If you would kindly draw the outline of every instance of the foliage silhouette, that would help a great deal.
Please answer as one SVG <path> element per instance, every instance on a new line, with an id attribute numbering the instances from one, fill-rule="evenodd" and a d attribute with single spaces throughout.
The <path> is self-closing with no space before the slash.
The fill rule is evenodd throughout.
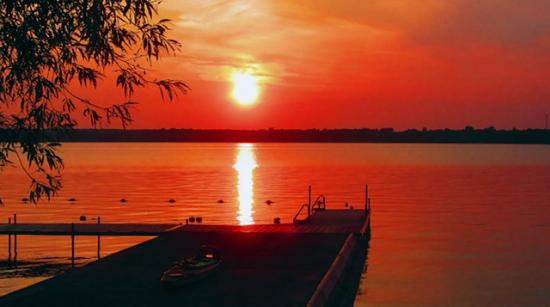
<path id="1" fill-rule="evenodd" d="M 382 143 L 476 143 L 505 144 L 550 144 L 550 130 L 540 129 L 528 129 L 498 130 L 493 127 L 477 129 L 472 127 L 467 127 L 463 129 L 424 129 L 420 130 L 412 129 L 397 131 L 391 128 L 373 129 L 310 129 L 306 130 L 288 129 L 234 130 L 166 129 L 148 130 L 86 129 L 75 129 L 56 138 L 65 142 L 246 142 L 320 142 L 361 143 L 365 142 Z"/>
<path id="2" fill-rule="evenodd" d="M 151 85 L 158 87 L 162 97 L 172 100 L 180 93 L 186 93 L 189 88 L 183 81 L 168 79 L 149 79 L 143 64 L 151 64 L 163 55 L 176 52 L 180 46 L 178 42 L 167 37 L 169 19 L 157 20 L 159 0 L 12 0 L 0 1 L 0 169 L 12 164 L 18 164 L 30 179 L 29 198 L 34 204 L 43 197 L 49 198 L 61 188 L 61 176 L 63 161 L 58 152 L 60 144 L 51 141 L 51 132 L 57 135 L 76 126 L 75 112 L 80 112 L 95 127 L 117 121 L 125 128 L 132 120 L 130 109 L 137 103 L 131 98 L 136 88 Z M 95 87 L 104 76 L 107 69 L 116 75 L 116 85 L 124 93 L 124 101 L 107 105 L 103 105 L 74 93 L 74 87 Z"/>

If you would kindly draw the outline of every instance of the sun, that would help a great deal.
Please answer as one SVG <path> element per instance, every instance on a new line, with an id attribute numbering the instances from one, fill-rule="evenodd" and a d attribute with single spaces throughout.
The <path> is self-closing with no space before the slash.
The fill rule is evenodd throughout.
<path id="1" fill-rule="evenodd" d="M 258 78 L 252 74 L 248 72 L 236 72 L 232 75 L 233 87 L 232 92 L 232 96 L 235 100 L 235 101 L 241 105 L 251 105 L 255 103 L 259 95 L 260 90 L 258 84 Z"/>

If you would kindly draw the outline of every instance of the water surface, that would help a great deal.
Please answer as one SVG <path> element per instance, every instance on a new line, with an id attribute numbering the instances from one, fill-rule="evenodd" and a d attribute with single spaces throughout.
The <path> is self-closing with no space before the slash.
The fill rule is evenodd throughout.
<path id="1" fill-rule="evenodd" d="M 283 222 L 290 222 L 301 204 L 307 202 L 307 185 L 312 184 L 314 194 L 325 193 L 329 208 L 344 208 L 345 201 L 358 208 L 363 205 L 363 185 L 368 182 L 373 206 L 372 235 L 367 264 L 356 305 L 546 305 L 550 299 L 550 147 L 534 145 L 369 144 L 244 144 L 222 143 L 211 144 L 163 143 L 73 143 L 62 145 L 66 165 L 62 193 L 50 202 L 36 206 L 22 203 L 28 183 L 18 170 L 6 169 L 1 175 L 0 193 L 5 203 L 0 209 L 2 223 L 15 212 L 19 222 L 78 222 L 79 216 L 100 217 L 106 223 L 131 222 L 155 223 L 180 222 L 191 216 L 200 216 L 209 224 L 239 224 L 270 223 L 279 216 Z M 69 238 L 20 237 L 19 259 L 70 256 Z M 105 254 L 141 241 L 141 238 L 106 238 Z M 77 238 L 77 255 L 93 259 L 95 252 L 94 238 Z M 0 257 L 6 257 L 6 239 L 0 239 Z M 66 200 L 71 197 L 78 199 L 73 203 Z M 0 289 L 6 281 L 0 278 Z"/>

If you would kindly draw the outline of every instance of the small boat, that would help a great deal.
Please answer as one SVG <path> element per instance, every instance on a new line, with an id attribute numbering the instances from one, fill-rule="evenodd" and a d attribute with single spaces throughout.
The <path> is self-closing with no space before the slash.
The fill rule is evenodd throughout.
<path id="1" fill-rule="evenodd" d="M 164 272 L 160 280 L 162 284 L 168 287 L 175 287 L 187 285 L 203 279 L 210 275 L 218 269 L 222 262 L 222 259 L 218 250 L 216 247 L 209 245 L 203 245 L 197 252 L 195 256 L 175 262 L 169 269 Z"/>

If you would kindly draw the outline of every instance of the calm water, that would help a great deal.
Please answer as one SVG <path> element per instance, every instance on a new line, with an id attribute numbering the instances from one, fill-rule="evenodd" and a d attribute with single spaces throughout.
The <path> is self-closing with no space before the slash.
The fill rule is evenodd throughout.
<path id="1" fill-rule="evenodd" d="M 166 143 L 84 144 L 63 145 L 66 167 L 63 192 L 53 201 L 36 206 L 20 203 L 28 184 L 20 171 L 8 169 L 1 174 L 0 192 L 6 205 L 0 208 L 0 218 L 4 223 L 11 214 L 18 213 L 18 222 L 77 222 L 80 215 L 101 216 L 103 222 L 145 222 L 150 223 L 181 222 L 189 216 L 202 216 L 205 223 L 241 224 L 270 223 L 276 216 L 289 223 L 301 204 L 307 202 L 307 185 L 313 184 L 314 194 L 325 193 L 329 208 L 343 208 L 345 201 L 359 208 L 363 202 L 363 184 L 369 183 L 373 208 L 373 233 L 368 256 L 368 263 L 356 305 L 549 305 L 550 298 L 550 146 L 484 145 L 344 144 L 238 144 L 228 143 L 206 144 Z M 19 259 L 70 256 L 69 238 L 20 238 Z M 139 242 L 142 238 L 111 238 L 104 245 L 105 254 Z M 94 257 L 94 239 L 77 238 L 77 256 Z M 5 258 L 7 238 L 0 238 L 0 257 Z M 8 279 L 0 279 L 0 288 L 8 288 Z M 79 199 L 73 205 L 66 200 L 71 196 Z M 128 203 L 119 203 L 120 198 L 126 198 Z M 170 198 L 177 200 L 174 204 L 167 203 Z M 271 205 L 264 204 L 267 199 L 274 201 Z"/>

